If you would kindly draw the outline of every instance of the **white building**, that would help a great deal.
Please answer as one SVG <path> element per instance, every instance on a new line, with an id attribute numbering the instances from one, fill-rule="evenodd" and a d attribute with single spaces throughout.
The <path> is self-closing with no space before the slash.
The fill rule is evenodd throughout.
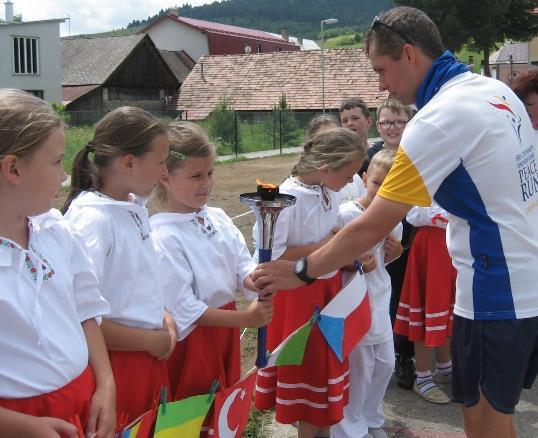
<path id="1" fill-rule="evenodd" d="M 65 19 L 56 19 L 22 22 L 14 22 L 13 3 L 8 0 L 5 3 L 5 22 L 0 23 L 0 88 L 15 88 L 28 91 L 48 101 L 61 102 L 61 69 L 60 46 L 60 25 Z"/>

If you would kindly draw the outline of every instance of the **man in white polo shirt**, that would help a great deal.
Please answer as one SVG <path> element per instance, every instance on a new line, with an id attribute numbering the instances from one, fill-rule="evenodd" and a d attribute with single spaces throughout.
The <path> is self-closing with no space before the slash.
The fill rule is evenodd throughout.
<path id="1" fill-rule="evenodd" d="M 458 273 L 452 348 L 454 369 L 453 382 L 453 401 L 461 403 L 466 434 L 470 437 L 516 437 L 512 415 L 523 387 L 529 388 L 537 377 L 538 365 L 538 178 L 536 137 L 524 106 L 508 87 L 498 81 L 473 74 L 449 52 L 445 52 L 436 26 L 424 13 L 414 8 L 397 7 L 375 18 L 366 39 L 366 49 L 373 68 L 379 75 L 379 87 L 406 104 L 415 103 L 419 111 L 406 128 L 392 169 L 367 212 L 341 230 L 329 243 L 298 263 L 278 261 L 260 265 L 255 273 L 256 285 L 270 290 L 296 288 L 303 279 L 311 279 L 347 264 L 387 235 L 413 205 L 429 206 L 434 198 L 450 214 L 447 235 L 448 249 Z"/>

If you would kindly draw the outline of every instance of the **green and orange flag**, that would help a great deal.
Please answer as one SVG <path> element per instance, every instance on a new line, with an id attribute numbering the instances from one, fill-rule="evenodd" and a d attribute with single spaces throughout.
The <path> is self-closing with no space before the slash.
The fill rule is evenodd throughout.
<path id="1" fill-rule="evenodd" d="M 214 398 L 214 394 L 205 394 L 187 398 L 182 400 L 166 404 L 165 406 L 161 405 L 157 417 L 154 434 L 154 438 L 198 438 L 205 418 L 213 402 Z"/>

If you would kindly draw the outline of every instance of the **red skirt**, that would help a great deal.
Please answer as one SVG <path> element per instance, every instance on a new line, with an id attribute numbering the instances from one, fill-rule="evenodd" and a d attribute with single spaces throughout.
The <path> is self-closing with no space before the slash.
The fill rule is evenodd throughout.
<path id="1" fill-rule="evenodd" d="M 197 395 L 209 393 L 213 380 L 218 379 L 220 383 L 219 390 L 230 387 L 239 381 L 241 370 L 240 335 L 240 329 L 236 327 L 214 327 L 198 326 L 184 339 L 178 342 L 174 351 L 168 362 L 168 368 L 172 389 L 171 394 L 174 401 Z M 213 413 L 212 408 L 206 417 L 204 432 L 213 424 Z M 235 302 L 231 302 L 219 308 L 225 310 L 236 310 Z"/>
<path id="2" fill-rule="evenodd" d="M 169 387 L 169 382 L 166 364 L 164 360 L 160 361 L 145 352 L 139 351 L 134 352 L 128 351 L 109 351 L 111 365 L 116 385 L 116 403 L 117 427 L 122 426 L 118 423 L 122 420 L 124 426 L 128 424 L 158 404 L 162 386 Z"/>
<path id="3" fill-rule="evenodd" d="M 276 406 L 276 420 L 281 423 L 288 424 L 298 421 L 304 421 L 320 427 L 333 425 L 342 420 L 344 408 L 348 401 L 349 373 L 348 361 L 340 362 L 327 343 L 316 324 L 314 323 L 306 348 L 302 365 L 271 367 L 259 370 L 255 398 L 256 409 L 270 409 Z M 268 349 L 272 351 L 291 333 L 310 319 L 315 310 L 321 310 L 341 290 L 341 275 L 339 274 L 329 279 L 320 279 L 310 285 L 291 290 L 279 291 L 274 298 L 274 317 L 268 328 Z"/>
<path id="4" fill-rule="evenodd" d="M 425 226 L 418 229 L 414 238 L 410 251 L 399 305 L 394 326 L 394 332 L 408 337 L 410 341 L 423 341 L 426 347 L 440 347 L 451 334 L 455 296 L 456 271 L 452 264 L 446 245 L 446 231 L 439 227 Z"/>
<path id="5" fill-rule="evenodd" d="M 17 399 L 4 399 L 0 398 L 0 407 L 26 414 L 38 417 L 44 416 L 57 418 L 68 421 L 78 415 L 84 429 L 89 418 L 90 406 L 92 397 L 95 390 L 95 382 L 93 372 L 90 366 L 87 366 L 85 370 L 76 378 L 66 385 L 52 392 L 36 396 Z"/>

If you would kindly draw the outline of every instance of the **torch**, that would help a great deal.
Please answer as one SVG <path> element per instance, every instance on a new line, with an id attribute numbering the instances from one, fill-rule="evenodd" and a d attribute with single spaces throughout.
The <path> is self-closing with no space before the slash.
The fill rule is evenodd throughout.
<path id="1" fill-rule="evenodd" d="M 260 263 L 271 261 L 272 255 L 272 248 L 275 225 L 280 213 L 284 208 L 295 204 L 296 197 L 286 194 L 280 194 L 278 186 L 271 184 L 263 183 L 257 179 L 257 192 L 251 193 L 245 193 L 240 195 L 240 202 L 248 206 L 254 211 L 259 230 L 258 246 L 259 258 Z M 259 369 L 267 366 L 267 354 L 266 347 L 267 327 L 262 327 L 258 329 L 258 347 L 256 365 Z"/>

